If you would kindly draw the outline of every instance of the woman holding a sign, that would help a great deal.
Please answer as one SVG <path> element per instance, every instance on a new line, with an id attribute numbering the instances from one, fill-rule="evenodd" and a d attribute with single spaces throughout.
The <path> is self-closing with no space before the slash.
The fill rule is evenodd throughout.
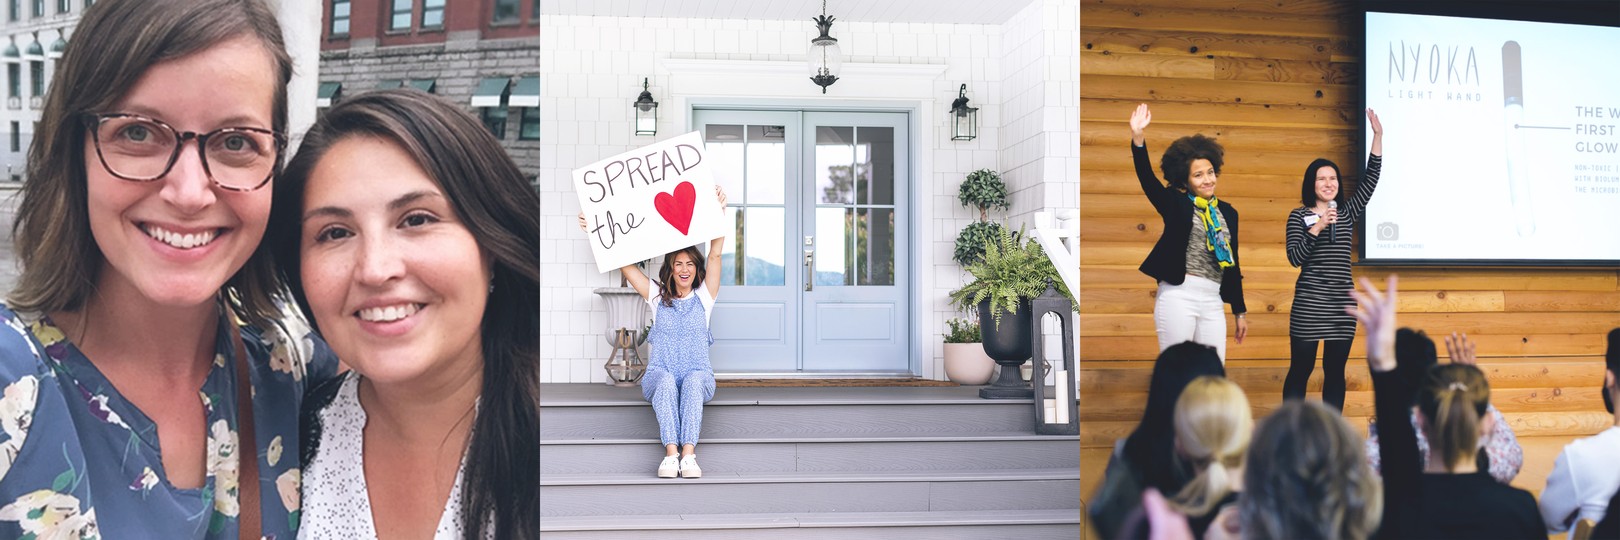
<path id="1" fill-rule="evenodd" d="M 1226 326 L 1222 303 L 1230 303 L 1236 320 L 1235 340 L 1241 345 L 1248 331 L 1238 258 L 1238 213 L 1227 201 L 1216 199 L 1215 190 L 1223 160 L 1224 149 L 1213 139 L 1200 135 L 1181 137 L 1170 144 L 1161 158 L 1161 169 L 1169 185 L 1162 185 L 1153 172 L 1145 142 L 1144 130 L 1152 120 L 1147 104 L 1140 104 L 1130 118 L 1134 166 L 1143 191 L 1163 221 L 1163 232 L 1139 270 L 1159 281 L 1154 316 L 1160 351 L 1187 340 L 1214 347 L 1224 363 Z"/>
<path id="2" fill-rule="evenodd" d="M 707 258 L 694 245 L 665 254 L 657 282 L 653 282 L 634 264 L 623 266 L 620 271 L 629 284 L 646 299 L 653 313 L 653 323 L 647 337 L 650 357 L 646 371 L 640 382 L 645 399 L 653 405 L 666 455 L 659 464 L 656 474 L 661 478 L 699 478 L 703 472 L 696 462 L 695 449 L 701 427 L 703 405 L 714 397 L 715 385 L 714 373 L 709 361 L 709 347 L 714 343 L 709 325 L 720 284 L 720 279 L 706 280 L 706 268 L 720 266 L 725 236 L 719 236 L 710 241 Z M 726 206 L 726 195 L 717 185 L 714 191 L 723 214 Z M 586 216 L 581 212 L 579 222 L 582 231 L 587 229 Z"/>
<path id="3" fill-rule="evenodd" d="M 535 538 L 538 534 L 538 327 L 538 197 L 515 163 L 476 118 L 445 99 L 409 88 L 364 93 L 332 107 L 311 128 L 276 186 L 270 242 L 281 272 L 288 277 L 294 297 L 352 371 L 312 390 L 304 407 L 303 538 Z"/>

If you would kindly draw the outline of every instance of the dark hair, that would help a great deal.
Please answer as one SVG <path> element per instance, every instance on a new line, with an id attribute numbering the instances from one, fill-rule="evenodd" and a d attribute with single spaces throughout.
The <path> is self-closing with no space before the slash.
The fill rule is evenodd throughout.
<path id="1" fill-rule="evenodd" d="M 1223 163 L 1224 149 L 1215 139 L 1199 134 L 1178 138 L 1166 149 L 1161 158 L 1161 171 L 1171 187 L 1184 191 L 1188 190 L 1188 180 L 1192 162 L 1198 159 L 1209 160 L 1215 172 L 1219 176 Z"/>
<path id="2" fill-rule="evenodd" d="M 1437 349 L 1434 341 L 1421 330 L 1404 327 L 1397 330 L 1395 340 L 1396 373 L 1412 388 L 1416 388 L 1430 369 L 1438 363 Z"/>
<path id="3" fill-rule="evenodd" d="M 483 538 L 487 526 L 496 538 L 532 538 L 538 535 L 538 423 L 539 261 L 538 196 L 515 163 L 478 119 L 445 99 L 409 88 L 368 92 L 346 99 L 327 111 L 303 137 L 302 146 L 275 187 L 270 233 L 278 265 L 302 311 L 316 326 L 299 276 L 301 260 L 299 252 L 304 193 L 311 173 L 331 147 L 352 137 L 374 137 L 397 144 L 445 193 L 460 222 L 470 231 L 482 252 L 493 260 L 493 290 L 482 316 L 481 341 L 484 358 L 481 394 L 465 459 L 462 517 L 466 539 Z"/>
<path id="4" fill-rule="evenodd" d="M 673 301 L 678 295 L 674 284 L 673 273 L 673 265 L 677 255 L 684 253 L 688 255 L 694 263 L 695 269 L 692 287 L 694 291 L 702 285 L 706 276 L 706 267 L 704 258 L 696 246 L 689 246 L 679 250 L 667 253 L 659 270 L 659 292 L 661 299 L 661 303 L 667 307 L 673 307 Z"/>
<path id="5" fill-rule="evenodd" d="M 25 184 L 14 221 L 14 245 L 23 271 L 7 300 L 15 309 L 31 311 L 76 311 L 91 297 L 105 259 L 89 227 L 85 145 L 86 129 L 78 114 L 108 109 L 155 64 L 186 57 L 238 37 L 253 37 L 270 55 L 276 83 L 272 89 L 272 130 L 285 133 L 287 122 L 287 85 L 293 69 L 275 13 L 260 0 L 106 0 L 87 8 L 57 67 L 27 159 Z M 245 320 L 261 328 L 280 317 L 275 301 L 282 288 L 267 246 L 261 242 L 241 269 L 224 284 Z M 177 81 L 173 84 L 192 84 L 196 81 Z"/>
<path id="6" fill-rule="evenodd" d="M 1335 194 L 1335 200 L 1343 206 L 1343 178 L 1339 168 L 1333 161 L 1323 158 L 1318 158 L 1312 162 L 1305 171 L 1301 191 L 1301 204 L 1306 207 L 1314 207 L 1317 201 L 1315 190 L 1315 184 L 1318 170 L 1322 167 L 1329 167 L 1333 169 L 1335 177 L 1339 178 L 1340 188 Z"/>
<path id="7" fill-rule="evenodd" d="M 1620 387 L 1620 328 L 1614 328 L 1607 334 L 1607 347 L 1605 357 L 1606 370 L 1614 375 L 1616 379 L 1615 384 Z M 1606 385 L 1601 392 L 1606 410 L 1612 414 L 1615 405 Z"/>
<path id="8" fill-rule="evenodd" d="M 1141 421 L 1127 438 L 1124 447 L 1124 452 L 1129 461 L 1143 475 L 1144 487 L 1156 487 L 1163 493 L 1178 493 L 1192 476 L 1192 469 L 1174 455 L 1174 410 L 1182 391 L 1196 378 L 1207 375 L 1225 377 L 1224 367 L 1214 348 L 1189 341 L 1169 347 L 1159 355 L 1151 374 L 1146 406 Z"/>
<path id="9" fill-rule="evenodd" d="M 1316 401 L 1288 400 L 1256 427 L 1245 465 L 1243 496 L 1239 498 L 1239 513 L 1245 538 L 1261 540 L 1298 540 L 1363 539 L 1371 537 L 1382 519 L 1383 500 L 1378 477 L 1370 468 L 1362 440 L 1336 410 L 1331 409 Z"/>
<path id="10" fill-rule="evenodd" d="M 1426 421 L 1426 432 L 1431 444 L 1431 461 L 1438 457 L 1447 472 L 1466 460 L 1475 460 L 1478 450 L 1479 426 L 1488 408 L 1490 389 L 1483 373 L 1476 366 L 1454 363 L 1432 367 L 1420 383 L 1416 397 L 1417 406 Z"/>

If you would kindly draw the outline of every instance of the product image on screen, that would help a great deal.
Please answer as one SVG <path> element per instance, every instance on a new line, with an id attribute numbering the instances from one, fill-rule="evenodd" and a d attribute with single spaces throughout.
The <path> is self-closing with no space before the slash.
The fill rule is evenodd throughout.
<path id="1" fill-rule="evenodd" d="M 1613 52 L 1620 49 L 1620 27 L 1368 11 L 1365 17 L 1365 97 L 1367 106 L 1377 111 L 1386 126 L 1381 180 L 1363 221 L 1363 261 L 1371 263 L 1546 265 L 1607 265 L 1620 263 L 1620 143 L 1620 65 Z"/>

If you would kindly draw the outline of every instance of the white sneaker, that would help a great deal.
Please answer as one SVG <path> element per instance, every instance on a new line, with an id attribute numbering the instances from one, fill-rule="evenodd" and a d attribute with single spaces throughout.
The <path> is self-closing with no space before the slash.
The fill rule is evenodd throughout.
<path id="1" fill-rule="evenodd" d="M 657 471 L 658 478 L 674 478 L 677 476 L 678 462 L 677 456 L 667 456 L 662 459 Z"/>
<path id="2" fill-rule="evenodd" d="M 684 457 L 679 462 L 681 478 L 700 478 L 702 474 L 702 470 L 697 464 L 695 460 L 695 453 Z"/>

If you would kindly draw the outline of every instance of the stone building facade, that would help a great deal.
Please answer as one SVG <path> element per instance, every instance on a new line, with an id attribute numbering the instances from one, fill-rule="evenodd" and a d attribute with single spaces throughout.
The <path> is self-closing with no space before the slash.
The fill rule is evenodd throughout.
<path id="1" fill-rule="evenodd" d="M 413 86 L 452 99 L 483 119 L 527 176 L 537 178 L 539 170 L 539 2 L 532 0 L 323 0 L 318 106 L 338 102 L 345 96 L 379 88 Z"/>

